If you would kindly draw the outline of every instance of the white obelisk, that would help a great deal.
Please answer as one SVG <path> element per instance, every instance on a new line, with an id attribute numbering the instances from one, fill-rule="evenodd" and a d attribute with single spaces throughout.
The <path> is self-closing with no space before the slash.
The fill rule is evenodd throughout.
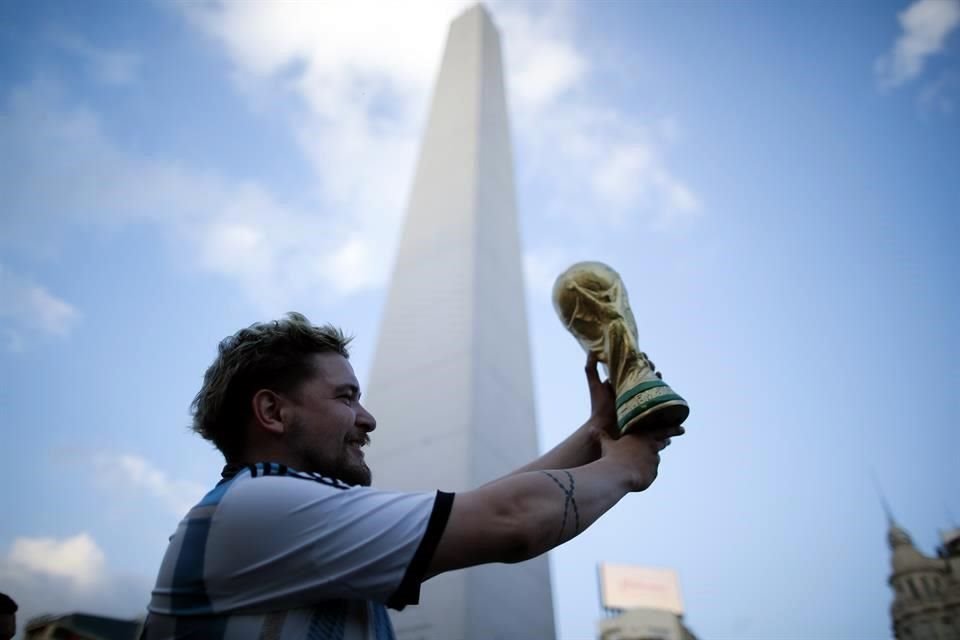
<path id="1" fill-rule="evenodd" d="M 498 32 L 485 8 L 478 4 L 455 19 L 451 25 L 420 154 L 367 392 L 368 406 L 379 422 L 368 457 L 376 487 L 404 490 L 466 491 L 507 473 L 536 457 L 538 452 L 520 245 L 516 211 L 511 147 Z M 420 604 L 392 616 L 399 640 L 541 640 L 555 637 L 549 567 L 545 555 L 527 563 L 490 565 L 442 575 L 423 584 Z"/>

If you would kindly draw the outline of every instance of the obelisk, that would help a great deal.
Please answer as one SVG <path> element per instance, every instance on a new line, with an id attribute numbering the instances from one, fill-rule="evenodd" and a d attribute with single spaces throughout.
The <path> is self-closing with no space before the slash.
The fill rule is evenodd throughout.
<path id="1" fill-rule="evenodd" d="M 388 489 L 464 491 L 499 477 L 537 457 L 538 449 L 512 158 L 499 35 L 486 9 L 478 4 L 457 17 L 451 25 L 423 139 L 367 391 L 367 405 L 379 422 L 368 457 L 375 486 Z M 489 565 L 438 576 L 423 585 L 420 605 L 392 615 L 398 640 L 439 640 L 546 639 L 555 637 L 548 559 L 544 556 L 524 563 Z"/>

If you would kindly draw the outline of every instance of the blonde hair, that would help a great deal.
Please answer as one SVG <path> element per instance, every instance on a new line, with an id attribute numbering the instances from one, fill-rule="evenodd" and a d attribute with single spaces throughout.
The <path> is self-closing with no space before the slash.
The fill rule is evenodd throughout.
<path id="1" fill-rule="evenodd" d="M 191 404 L 193 418 L 192 429 L 217 447 L 229 463 L 238 460 L 244 453 L 246 424 L 252 416 L 251 399 L 258 390 L 267 389 L 282 393 L 294 391 L 315 372 L 311 360 L 312 354 L 332 352 L 349 358 L 347 347 L 351 339 L 338 328 L 331 325 L 313 326 L 303 314 L 291 312 L 282 319 L 264 323 L 256 323 L 219 342 L 217 357 L 205 373 L 203 385 Z"/>

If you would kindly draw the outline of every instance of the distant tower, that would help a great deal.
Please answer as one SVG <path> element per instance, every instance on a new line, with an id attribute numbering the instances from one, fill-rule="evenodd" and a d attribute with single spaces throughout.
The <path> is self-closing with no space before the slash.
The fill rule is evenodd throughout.
<path id="1" fill-rule="evenodd" d="M 891 609 L 891 617 L 894 636 L 899 640 L 960 640 L 960 529 L 942 535 L 943 541 L 936 558 L 926 556 L 915 547 L 908 533 L 896 524 L 888 510 L 888 543 L 892 552 L 889 582 L 895 593 Z"/>
<path id="2" fill-rule="evenodd" d="M 406 490 L 468 490 L 505 474 L 533 459 L 538 454 L 521 255 L 515 204 L 511 147 L 498 32 L 485 8 L 477 4 L 452 22 L 418 162 L 367 391 L 368 406 L 379 422 L 368 458 L 377 487 Z M 546 556 L 519 565 L 490 565 L 439 576 L 423 585 L 420 604 L 392 617 L 399 640 L 442 640 L 547 639 L 555 637 L 549 568 Z"/>

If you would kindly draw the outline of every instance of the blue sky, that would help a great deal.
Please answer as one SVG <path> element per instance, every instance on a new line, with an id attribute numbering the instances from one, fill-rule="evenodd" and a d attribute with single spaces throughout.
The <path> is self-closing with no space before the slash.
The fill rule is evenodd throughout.
<path id="1" fill-rule="evenodd" d="M 960 4 L 953 0 L 905 2 L 492 4 L 505 43 L 541 447 L 557 443 L 587 411 L 580 349 L 554 316 L 548 290 L 556 274 L 576 259 L 602 259 L 618 268 L 629 288 L 644 348 L 693 407 L 687 435 L 667 451 L 655 487 L 624 501 L 587 533 L 551 555 L 558 634 L 565 640 L 590 637 L 599 611 L 595 570 L 599 561 L 672 567 L 679 572 L 690 627 L 703 638 L 889 638 L 886 527 L 872 475 L 921 550 L 932 553 L 940 529 L 958 525 L 960 327 L 960 120 Z M 218 476 L 220 457 L 188 430 L 188 406 L 220 339 L 242 326 L 295 309 L 356 334 L 353 362 L 361 381 L 366 380 L 418 142 L 448 23 L 464 6 L 453 3 L 394 5 L 245 3 L 9 2 L 0 5 L 0 394 L 7 452 L 0 539 L 0 585 L 20 600 L 25 615 L 76 608 L 123 616 L 141 613 L 167 538 L 183 511 Z"/>

